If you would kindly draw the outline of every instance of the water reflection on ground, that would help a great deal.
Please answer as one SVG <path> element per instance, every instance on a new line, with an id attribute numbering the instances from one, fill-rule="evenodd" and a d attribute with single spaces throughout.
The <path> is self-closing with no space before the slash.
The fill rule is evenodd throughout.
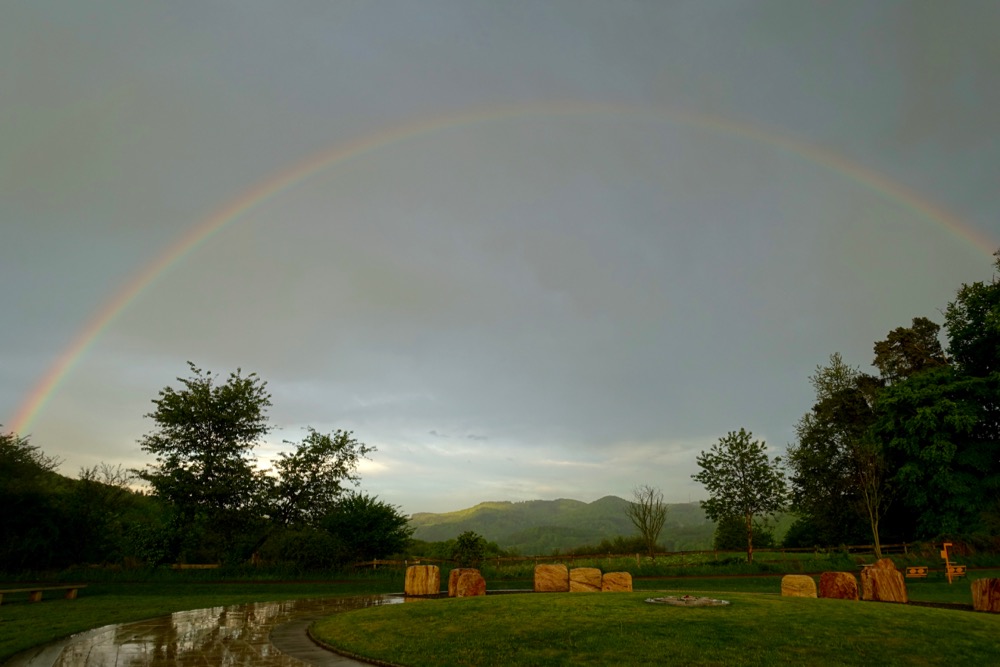
<path id="1" fill-rule="evenodd" d="M 301 666 L 303 662 L 292 656 L 296 641 L 311 649 L 311 643 L 305 635 L 305 620 L 339 612 L 399 602 L 400 596 L 373 595 L 344 598 L 253 603 L 180 612 L 150 620 L 104 627 L 74 636 L 65 641 L 18 656 L 7 665 L 21 667 L 162 667 L 177 665 Z M 274 629 L 295 622 L 302 622 L 301 638 L 285 641 L 284 652 L 272 643 L 271 634 Z"/>

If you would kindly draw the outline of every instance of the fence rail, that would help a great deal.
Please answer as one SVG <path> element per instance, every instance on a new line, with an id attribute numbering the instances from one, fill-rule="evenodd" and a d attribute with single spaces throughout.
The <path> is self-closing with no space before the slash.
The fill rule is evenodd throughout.
<path id="1" fill-rule="evenodd" d="M 511 566 L 528 563 L 541 564 L 555 562 L 568 562 L 634 558 L 638 564 L 651 557 L 645 553 L 625 554 L 601 553 L 603 554 L 560 554 L 529 556 L 488 557 L 482 562 L 493 564 L 499 569 L 506 565 Z M 754 554 L 759 556 L 765 554 L 811 554 L 847 553 L 851 555 L 875 555 L 875 545 L 843 545 L 838 547 L 817 548 L 766 548 L 754 549 Z M 398 568 L 405 568 L 411 565 L 428 564 L 455 565 L 455 561 L 448 559 L 426 558 L 414 558 L 402 560 L 391 560 L 379 559 L 370 561 L 355 563 L 354 567 L 359 569 Z M 654 554 L 653 559 L 662 559 L 692 556 L 712 556 L 713 560 L 744 555 L 746 551 L 736 550 L 685 550 L 687 551 L 659 552 Z M 882 554 L 908 554 L 912 544 L 907 543 L 881 545 Z M 694 563 L 681 561 L 676 563 L 661 563 L 668 567 L 673 566 L 682 567 Z M 782 562 L 778 560 L 759 560 L 758 562 L 767 563 Z"/>

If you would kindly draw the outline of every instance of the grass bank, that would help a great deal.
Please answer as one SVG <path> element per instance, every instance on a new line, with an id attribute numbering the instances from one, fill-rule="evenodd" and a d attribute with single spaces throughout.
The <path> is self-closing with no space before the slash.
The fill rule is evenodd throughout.
<path id="1" fill-rule="evenodd" d="M 434 600 L 354 611 L 316 622 L 310 630 L 322 642 L 360 656 L 412 667 L 428 667 L 442 664 L 490 666 L 603 665 L 718 664 L 759 665 L 779 664 L 898 665 L 992 664 L 996 659 L 995 637 L 1000 630 L 1000 616 L 898 605 L 737 593 L 724 596 L 733 603 L 726 607 L 680 608 L 644 603 L 649 592 L 626 594 L 541 594 Z"/>

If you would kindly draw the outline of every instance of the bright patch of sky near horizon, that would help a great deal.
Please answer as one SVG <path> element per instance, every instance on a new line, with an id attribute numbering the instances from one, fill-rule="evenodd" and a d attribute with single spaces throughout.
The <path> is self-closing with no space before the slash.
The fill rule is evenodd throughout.
<path id="1" fill-rule="evenodd" d="M 166 270 L 110 323 L 29 424 L 32 444 L 65 460 L 64 475 L 101 461 L 139 467 L 148 461 L 135 441 L 151 428 L 149 401 L 192 362 L 223 374 L 239 366 L 269 381 L 277 430 L 261 452 L 271 456 L 308 426 L 346 429 L 379 448 L 362 472 L 362 489 L 411 512 L 456 510 L 486 500 L 625 497 L 640 483 L 661 487 L 671 503 L 699 499 L 694 456 L 731 430 L 747 428 L 782 452 L 812 398 L 807 376 L 833 352 L 867 369 L 874 341 L 919 315 L 936 319 L 961 283 L 991 279 L 992 245 L 1000 245 L 1000 5 L 990 2 L 570 2 L 103 3 L 11 3 L 0 29 L 0 309 L 0 421 L 7 427 L 35 385 L 106 301 L 176 240 L 251 189 L 320 152 L 429 119 L 507 107 L 526 110 L 413 134 L 317 171 L 245 212 Z M 832 153 L 947 211 L 949 219 L 931 220 L 901 200 L 767 137 L 780 137 Z M 648 113 L 553 113 L 555 103 L 646 109 Z"/>

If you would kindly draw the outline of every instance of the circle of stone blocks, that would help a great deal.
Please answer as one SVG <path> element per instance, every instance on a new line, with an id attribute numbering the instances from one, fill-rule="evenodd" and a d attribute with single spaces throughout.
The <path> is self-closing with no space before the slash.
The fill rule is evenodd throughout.
<path id="1" fill-rule="evenodd" d="M 1000 579 L 996 578 L 984 578 L 971 581 L 971 588 L 973 600 L 973 606 L 976 611 L 982 611 L 1000 613 Z"/>
<path id="2" fill-rule="evenodd" d="M 633 590 L 632 583 L 632 575 L 628 572 L 611 572 L 605 573 L 602 577 L 601 590 L 604 592 L 630 592 Z"/>
<path id="3" fill-rule="evenodd" d="M 897 570 L 891 559 L 885 558 L 879 560 L 872 566 L 864 568 L 861 574 L 862 594 L 862 600 L 901 603 L 905 604 L 908 600 L 903 574 Z"/>
<path id="4" fill-rule="evenodd" d="M 848 572 L 823 572 L 820 578 L 819 587 L 819 597 L 824 598 L 855 600 L 859 600 L 859 590 L 857 580 L 853 574 Z"/>
<path id="5" fill-rule="evenodd" d="M 461 572 L 457 579 L 455 597 L 469 597 L 486 595 L 486 584 L 485 580 L 479 571 L 475 569 L 467 569 Z"/>
<path id="6" fill-rule="evenodd" d="M 437 595 L 440 591 L 440 571 L 438 566 L 432 565 L 414 565 L 407 568 L 406 573 L 404 591 L 406 596 L 418 596 Z"/>
<path id="7" fill-rule="evenodd" d="M 812 577 L 805 575 L 788 574 L 784 576 L 781 581 L 781 596 L 817 598 L 817 593 L 816 584 Z"/>
<path id="8" fill-rule="evenodd" d="M 602 574 L 600 569 L 588 567 L 573 568 L 569 572 L 569 588 L 570 592 L 600 592 L 602 589 Z"/>
<path id="9" fill-rule="evenodd" d="M 562 564 L 544 564 L 542 565 L 536 565 L 534 575 L 534 592 L 568 592 L 570 588 L 568 568 Z"/>

